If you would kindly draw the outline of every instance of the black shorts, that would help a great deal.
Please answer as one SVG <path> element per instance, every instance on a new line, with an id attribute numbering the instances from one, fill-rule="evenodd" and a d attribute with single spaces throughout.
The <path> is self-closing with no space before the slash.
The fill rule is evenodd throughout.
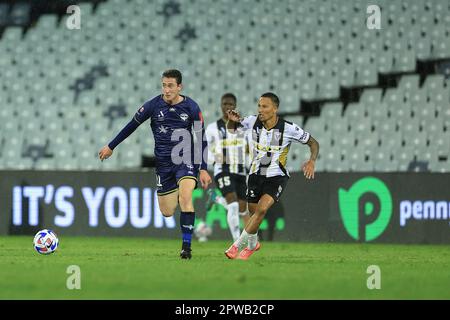
<path id="1" fill-rule="evenodd" d="M 287 184 L 289 177 L 287 176 L 283 176 L 267 177 L 260 175 L 253 174 L 249 176 L 248 182 L 247 197 L 247 202 L 252 203 L 256 203 L 259 201 L 263 194 L 267 194 L 271 196 L 276 202 L 278 202 Z"/>
<path id="2" fill-rule="evenodd" d="M 235 192 L 237 194 L 237 198 L 241 200 L 246 200 L 246 191 L 247 189 L 246 176 L 237 174 L 229 173 L 222 172 L 215 176 L 214 178 L 216 185 L 224 197 L 227 193 L 231 193 Z"/>

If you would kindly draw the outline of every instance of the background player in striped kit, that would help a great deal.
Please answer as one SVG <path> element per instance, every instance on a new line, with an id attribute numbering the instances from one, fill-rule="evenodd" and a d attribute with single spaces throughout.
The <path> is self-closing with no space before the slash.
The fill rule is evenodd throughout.
<path id="1" fill-rule="evenodd" d="M 278 117 L 279 98 L 269 91 L 261 96 L 258 103 L 258 116 L 249 116 L 241 119 L 238 113 L 233 110 L 229 111 L 229 118 L 235 121 L 239 121 L 246 129 L 252 130 L 253 155 L 249 174 L 247 194 L 248 205 L 251 216 L 240 237 L 225 251 L 225 255 L 231 259 L 237 258 L 246 260 L 261 247 L 257 239 L 257 231 L 269 208 L 280 199 L 289 178 L 289 173 L 285 167 L 290 144 L 296 142 L 309 145 L 311 154 L 309 160 L 302 165 L 302 169 L 306 178 L 310 179 L 314 178 L 314 169 L 319 150 L 319 144 L 310 134 L 295 124 Z M 248 246 L 239 252 L 240 244 L 248 238 Z"/>
<path id="2" fill-rule="evenodd" d="M 240 237 L 239 216 L 243 217 L 245 224 L 249 218 L 247 209 L 246 194 L 246 190 L 247 186 L 246 179 L 247 170 L 246 165 L 246 160 L 248 156 L 248 136 L 240 123 L 232 121 L 228 117 L 228 110 L 236 110 L 237 101 L 236 96 L 231 93 L 225 93 L 221 98 L 221 102 L 222 118 L 207 126 L 206 133 L 209 149 L 208 161 L 213 163 L 214 171 L 214 178 L 216 185 L 220 190 L 225 199 L 225 203 L 218 202 L 226 207 L 227 211 L 227 220 L 234 242 Z"/>

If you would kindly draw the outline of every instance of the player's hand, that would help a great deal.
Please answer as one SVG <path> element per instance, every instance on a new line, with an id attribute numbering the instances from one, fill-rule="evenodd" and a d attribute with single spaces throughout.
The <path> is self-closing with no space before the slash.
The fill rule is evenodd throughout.
<path id="1" fill-rule="evenodd" d="M 302 165 L 302 170 L 304 174 L 304 176 L 308 179 L 313 179 L 314 177 L 314 175 L 315 161 L 311 160 L 309 160 Z"/>
<path id="2" fill-rule="evenodd" d="M 211 177 L 210 176 L 206 170 L 200 170 L 200 174 L 199 177 L 202 188 L 206 190 L 208 187 L 208 186 L 212 181 Z"/>
<path id="3" fill-rule="evenodd" d="M 110 149 L 109 146 L 105 145 L 107 146 L 102 147 L 98 154 L 101 161 L 102 161 L 109 158 L 112 154 L 113 152 L 114 151 Z"/>
<path id="4" fill-rule="evenodd" d="M 235 122 L 240 122 L 242 119 L 238 111 L 234 110 L 229 110 L 227 111 L 228 117 L 228 119 Z"/>

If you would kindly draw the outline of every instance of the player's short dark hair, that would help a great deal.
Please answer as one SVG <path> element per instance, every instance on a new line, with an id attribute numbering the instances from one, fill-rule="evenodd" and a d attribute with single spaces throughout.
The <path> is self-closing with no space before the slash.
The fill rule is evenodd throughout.
<path id="1" fill-rule="evenodd" d="M 271 92 L 267 92 L 263 94 L 262 93 L 261 97 L 270 98 L 277 108 L 279 107 L 280 101 L 278 97 L 278 96 Z"/>
<path id="2" fill-rule="evenodd" d="M 178 85 L 182 83 L 182 74 L 179 70 L 175 69 L 169 69 L 165 71 L 164 71 L 162 75 L 162 77 L 171 78 L 175 78 Z"/>
<path id="3" fill-rule="evenodd" d="M 236 96 L 232 93 L 226 93 L 222 95 L 221 100 L 222 101 L 227 98 L 229 98 L 233 100 L 235 104 L 237 104 L 237 100 Z"/>

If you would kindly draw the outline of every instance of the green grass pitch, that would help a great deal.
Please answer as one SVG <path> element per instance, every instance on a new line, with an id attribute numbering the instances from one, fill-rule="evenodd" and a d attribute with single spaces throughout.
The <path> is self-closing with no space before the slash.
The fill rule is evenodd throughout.
<path id="1" fill-rule="evenodd" d="M 193 259 L 189 261 L 179 259 L 180 240 L 163 240 L 147 238 L 67 237 L 60 238 L 60 246 L 56 253 L 48 256 L 40 255 L 32 248 L 32 236 L 0 237 L 0 299 L 278 299 L 450 299 L 450 251 L 448 246 L 414 245 L 350 244 L 288 243 L 262 242 L 261 250 L 253 255 L 249 261 L 227 260 L 223 253 L 230 243 L 225 241 L 211 241 L 204 243 L 193 242 Z M 67 268 L 71 265 L 78 265 L 81 271 L 81 289 L 68 290 L 66 284 L 68 277 Z M 368 290 L 367 285 L 369 265 L 379 265 L 381 272 L 381 289 Z"/>

